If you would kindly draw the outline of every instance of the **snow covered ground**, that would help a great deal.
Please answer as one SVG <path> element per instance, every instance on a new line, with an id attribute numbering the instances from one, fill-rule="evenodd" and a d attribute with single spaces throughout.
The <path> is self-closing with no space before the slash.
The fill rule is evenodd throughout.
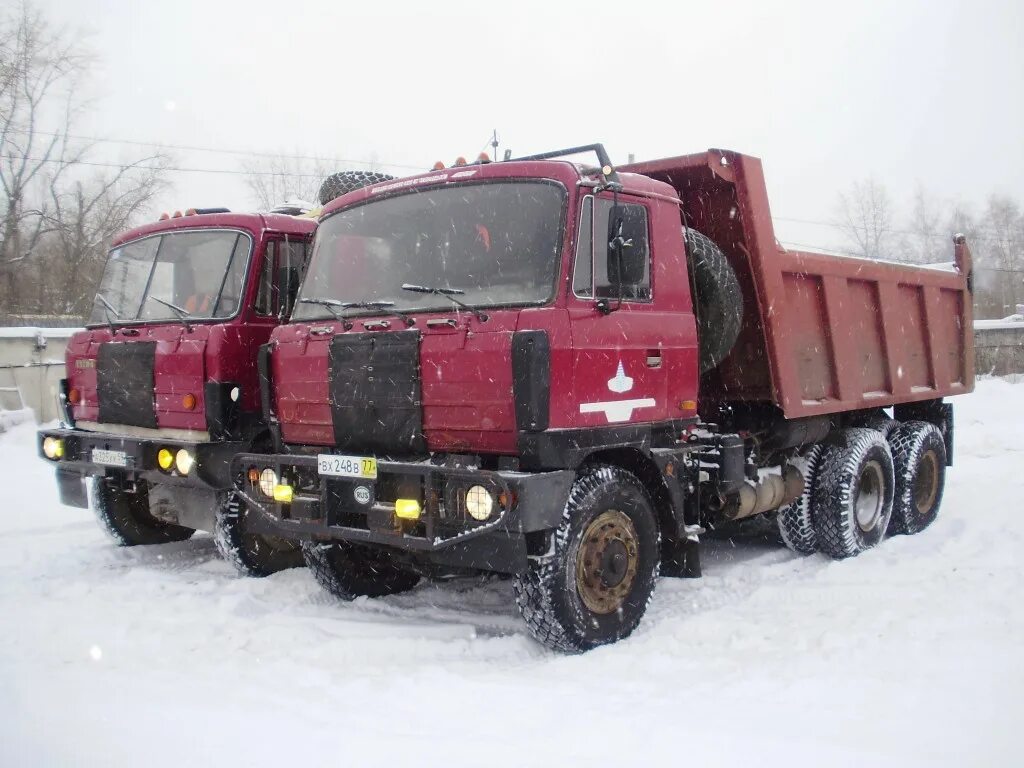
<path id="1" fill-rule="evenodd" d="M 827 766 L 1008 765 L 1019 761 L 1019 724 L 1024 716 L 1024 442 L 1024 383 L 984 379 L 974 395 L 958 400 L 956 460 L 939 520 L 920 536 L 895 538 L 855 560 L 799 559 L 762 536 L 706 544 L 703 580 L 661 580 L 648 615 L 631 640 L 571 658 L 547 652 L 526 637 L 507 582 L 471 580 L 419 587 L 409 595 L 341 604 L 322 592 L 303 569 L 260 580 L 238 578 L 216 555 L 210 537 L 151 548 L 118 549 L 107 541 L 88 512 L 59 506 L 49 467 L 34 457 L 32 426 L 23 423 L 0 437 L 4 503 L 0 509 L 0 765 L 280 765 L 379 765 L 556 766 L 594 762 L 624 766 L 774 764 Z"/>

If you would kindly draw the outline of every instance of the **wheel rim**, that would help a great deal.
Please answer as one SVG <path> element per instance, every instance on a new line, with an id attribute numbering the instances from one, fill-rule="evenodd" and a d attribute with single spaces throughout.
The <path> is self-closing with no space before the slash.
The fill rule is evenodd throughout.
<path id="1" fill-rule="evenodd" d="M 619 610 L 630 593 L 638 571 L 639 551 L 638 538 L 632 522 L 626 514 L 616 510 L 608 510 L 594 519 L 586 529 L 577 555 L 576 568 L 577 591 L 586 607 L 596 614 L 608 614 Z"/>
<path id="2" fill-rule="evenodd" d="M 871 531 L 879 524 L 884 504 L 884 477 L 881 465 L 876 461 L 870 461 L 865 465 L 860 474 L 855 505 L 855 515 L 857 523 L 861 530 L 865 532 Z"/>
<path id="3" fill-rule="evenodd" d="M 923 454 L 918 464 L 914 479 L 913 496 L 914 503 L 920 515 L 927 514 L 933 506 L 938 492 L 938 481 L 939 477 L 938 460 L 934 451 L 929 450 Z"/>

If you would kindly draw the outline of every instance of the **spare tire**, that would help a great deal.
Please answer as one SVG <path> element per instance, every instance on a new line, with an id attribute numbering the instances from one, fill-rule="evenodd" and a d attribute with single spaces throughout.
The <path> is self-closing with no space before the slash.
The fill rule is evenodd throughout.
<path id="1" fill-rule="evenodd" d="M 342 171 L 330 175 L 323 182 L 318 193 L 318 198 L 321 205 L 325 205 L 340 196 L 347 193 L 371 184 L 394 179 L 392 175 L 371 171 Z"/>
<path id="2" fill-rule="evenodd" d="M 684 228 L 684 238 L 695 295 L 694 306 L 697 322 L 700 370 L 702 374 L 713 369 L 722 362 L 731 350 L 739 334 L 743 317 L 743 302 L 739 282 L 733 269 L 720 248 L 706 236 L 691 228 Z"/>

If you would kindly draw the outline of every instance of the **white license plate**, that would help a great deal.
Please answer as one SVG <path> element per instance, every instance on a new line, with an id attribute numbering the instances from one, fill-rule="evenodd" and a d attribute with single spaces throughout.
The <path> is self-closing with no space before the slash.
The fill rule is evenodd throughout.
<path id="1" fill-rule="evenodd" d="M 121 467 L 127 467 L 127 456 L 126 452 L 101 449 L 92 449 L 92 460 L 94 463 Z"/>
<path id="2" fill-rule="evenodd" d="M 367 479 L 377 479 L 377 462 L 375 458 L 367 457 L 324 454 L 319 454 L 317 458 L 318 472 L 321 475 Z"/>

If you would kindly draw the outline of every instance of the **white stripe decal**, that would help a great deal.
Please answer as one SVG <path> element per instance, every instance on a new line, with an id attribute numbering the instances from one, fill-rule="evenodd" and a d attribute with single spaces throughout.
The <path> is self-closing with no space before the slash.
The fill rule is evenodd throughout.
<path id="1" fill-rule="evenodd" d="M 598 402 L 594 403 L 582 403 L 579 407 L 580 413 L 587 413 L 604 412 L 609 423 L 628 421 L 632 416 L 634 410 L 637 409 L 656 406 L 656 401 L 652 398 L 642 398 L 629 400 Z"/>

